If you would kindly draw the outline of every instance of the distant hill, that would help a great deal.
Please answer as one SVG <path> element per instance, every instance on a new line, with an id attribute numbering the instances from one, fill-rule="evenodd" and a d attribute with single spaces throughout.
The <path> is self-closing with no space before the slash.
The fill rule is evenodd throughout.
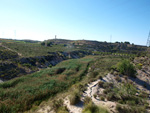
<path id="1" fill-rule="evenodd" d="M 120 42 L 112 43 L 95 41 L 85 40 L 73 40 L 57 39 L 53 39 L 47 40 L 40 42 L 41 41 L 27 40 L 20 40 L 4 39 L 0 39 L 0 44 L 4 46 L 17 53 L 23 55 L 20 57 L 31 57 L 38 56 L 49 55 L 50 52 L 58 52 L 82 50 L 85 51 L 90 51 L 94 53 L 98 54 L 106 52 L 113 53 L 122 53 L 126 54 L 145 55 L 147 50 L 147 47 L 145 46 L 130 44 L 130 42 Z"/>
<path id="2" fill-rule="evenodd" d="M 0 68 L 1 66 L 0 73 L 0 78 L 7 80 L 16 77 L 21 76 L 25 74 L 32 73 L 42 68 L 45 68 L 51 65 L 55 65 L 60 62 L 71 58 L 79 58 L 83 57 L 87 55 L 121 55 L 129 57 L 134 56 L 145 56 L 147 53 L 147 47 L 145 46 L 141 46 L 128 43 L 130 42 L 119 43 L 121 42 L 111 43 L 94 41 L 84 40 L 73 40 L 55 39 L 42 41 L 42 42 L 30 40 L 20 40 L 4 39 L 0 39 Z"/>
<path id="3" fill-rule="evenodd" d="M 42 42 L 41 41 L 41 45 L 48 47 L 52 47 L 54 45 L 58 45 L 62 44 L 69 48 L 70 46 L 70 48 L 74 48 L 82 50 L 87 50 L 94 51 L 103 52 L 120 53 L 135 54 L 139 55 L 137 54 L 144 54 L 146 50 L 147 52 L 147 47 L 145 46 L 130 44 L 130 42 L 117 42 L 113 43 L 103 42 L 96 41 L 84 40 L 73 40 L 57 39 L 54 39 L 50 40 L 46 40 Z"/>

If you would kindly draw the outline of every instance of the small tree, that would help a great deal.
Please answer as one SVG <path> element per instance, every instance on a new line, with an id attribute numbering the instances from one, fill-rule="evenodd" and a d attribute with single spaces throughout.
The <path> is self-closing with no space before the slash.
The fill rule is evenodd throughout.
<path id="1" fill-rule="evenodd" d="M 131 64 L 128 60 L 124 60 L 120 62 L 117 64 L 117 70 L 122 74 L 133 77 L 137 77 L 135 76 L 136 72 L 135 67 L 134 68 L 133 64 Z"/>

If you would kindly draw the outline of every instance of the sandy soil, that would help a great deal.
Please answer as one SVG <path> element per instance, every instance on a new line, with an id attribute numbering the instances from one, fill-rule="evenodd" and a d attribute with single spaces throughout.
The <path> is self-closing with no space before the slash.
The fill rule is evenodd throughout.
<path id="1" fill-rule="evenodd" d="M 110 113 L 116 113 L 115 106 L 116 108 L 116 102 L 108 101 L 107 100 L 103 101 L 98 98 L 94 98 L 93 94 L 99 94 L 97 93 L 103 92 L 104 89 L 100 87 L 98 87 L 98 82 L 101 81 L 100 79 L 97 80 L 87 85 L 87 90 L 83 92 L 83 94 L 81 98 L 81 100 L 78 104 L 74 105 L 70 105 L 70 103 L 68 98 L 67 96 L 64 100 L 64 103 L 67 107 L 68 108 L 70 113 L 82 113 L 83 108 L 84 100 L 86 96 L 91 97 L 91 98 L 93 102 L 94 103 L 99 106 L 103 106 L 108 109 Z M 138 70 L 137 73 L 138 73 L 137 78 L 128 78 L 128 81 L 132 81 L 135 85 L 137 88 L 137 89 L 145 91 L 150 94 L 150 77 L 149 73 L 146 73 L 140 70 Z M 108 74 L 101 80 L 105 82 L 111 82 L 115 84 L 116 85 L 118 85 L 118 83 L 115 79 L 115 76 L 111 74 Z M 40 109 L 38 113 L 54 113 L 49 111 L 50 108 L 48 107 L 44 107 L 44 110 L 42 110 Z M 119 77 L 122 79 L 120 80 L 125 81 L 125 78 L 122 76 Z M 144 83 L 146 86 L 147 87 L 143 87 Z M 150 101 L 148 101 L 149 102 L 150 104 Z"/>
<path id="2" fill-rule="evenodd" d="M 106 109 L 107 107 L 110 112 L 111 113 L 115 113 L 115 108 L 116 104 L 115 102 L 107 101 L 103 101 L 99 99 L 93 97 L 95 96 L 93 96 L 96 92 L 97 94 L 99 90 L 103 90 L 103 89 L 98 87 L 98 82 L 101 80 L 99 79 L 95 81 L 89 84 L 88 83 L 87 89 L 83 94 L 80 102 L 76 105 L 70 105 L 69 100 L 67 99 L 65 100 L 65 104 L 68 108 L 70 112 L 71 113 L 81 113 L 83 109 L 83 102 L 86 96 L 91 97 L 92 100 L 94 104 L 102 106 L 104 106 Z M 105 82 L 106 81 L 110 82 L 110 79 L 107 78 L 110 78 L 111 75 L 109 73 L 107 76 L 103 78 Z"/>
<path id="3" fill-rule="evenodd" d="M 0 78 L 0 83 L 3 83 L 4 81 L 3 82 Z"/>
<path id="4" fill-rule="evenodd" d="M 83 102 L 86 96 L 92 97 L 91 98 L 94 104 L 106 107 L 110 112 L 111 113 L 115 113 L 115 108 L 116 104 L 115 102 L 107 101 L 103 101 L 99 99 L 93 97 L 95 96 L 92 96 L 96 93 L 99 93 L 97 92 L 104 89 L 98 87 L 98 82 L 101 80 L 99 79 L 95 81 L 90 83 L 89 85 L 88 83 L 87 89 L 83 94 L 80 102 L 75 105 L 70 105 L 70 102 L 68 97 L 67 96 L 64 100 L 64 105 L 66 105 L 69 110 L 69 113 L 82 113 L 83 107 L 84 102 Z M 38 113 L 53 113 L 53 111 L 50 111 L 50 107 L 46 106 L 48 107 L 45 107 L 39 110 Z M 107 76 L 103 78 L 103 81 L 110 82 L 111 79 L 110 79 L 112 75 L 108 74 Z"/>

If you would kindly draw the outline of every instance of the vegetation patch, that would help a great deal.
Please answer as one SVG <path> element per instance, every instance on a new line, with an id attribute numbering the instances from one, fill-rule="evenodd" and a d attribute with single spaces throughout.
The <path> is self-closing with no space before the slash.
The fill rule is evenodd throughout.
<path id="1" fill-rule="evenodd" d="M 70 104 L 73 105 L 77 104 L 80 100 L 80 93 L 78 92 L 73 93 L 75 94 L 70 95 L 69 100 L 70 100 Z"/>
<path id="2" fill-rule="evenodd" d="M 96 106 L 93 102 L 89 100 L 89 102 L 85 104 L 84 108 L 82 112 L 83 113 L 109 113 L 107 109 L 101 106 Z"/>
<path id="3" fill-rule="evenodd" d="M 120 62 L 117 64 L 117 70 L 122 74 L 133 77 L 137 77 L 135 75 L 136 71 L 134 65 L 133 67 L 133 63 L 132 65 L 128 60 L 124 60 Z"/>
<path id="4" fill-rule="evenodd" d="M 71 85 L 82 80 L 82 79 L 87 72 L 89 62 L 93 60 L 93 57 L 84 57 L 86 58 L 70 60 L 64 61 L 53 67 L 49 69 L 45 69 L 35 73 L 11 80 L 0 85 L 0 99 L 1 97 L 0 106 L 0 112 L 14 112 L 12 113 L 18 112 L 22 112 L 28 110 L 34 105 L 38 105 L 44 100 L 54 96 L 58 93 L 68 89 Z M 79 70 L 75 73 L 69 76 L 66 76 L 66 79 L 60 81 L 60 76 L 66 72 L 72 70 L 76 70 L 76 66 L 77 68 L 79 64 L 80 66 Z M 64 71 L 64 69 L 60 71 L 56 74 L 55 72 L 53 76 L 47 76 L 51 71 L 57 69 L 61 68 L 64 67 L 65 69 Z M 65 108 L 61 108 L 59 109 L 63 109 Z M 61 71 L 61 75 L 60 73 Z"/>
<path id="5" fill-rule="evenodd" d="M 131 112 L 136 113 L 144 113 L 146 109 L 142 106 L 145 105 L 145 107 L 148 103 L 146 101 L 147 96 L 143 94 L 143 95 L 138 96 L 135 94 L 139 92 L 138 91 L 133 84 L 129 83 L 123 83 L 121 84 L 120 82 L 120 84 L 116 86 L 104 88 L 106 89 L 102 92 L 104 93 L 100 95 L 100 98 L 104 97 L 105 98 L 109 101 L 114 101 L 120 103 L 120 105 L 116 105 L 118 106 L 116 108 L 119 113 L 126 113 Z M 140 111 L 141 109 L 141 112 Z"/>
<path id="6" fill-rule="evenodd" d="M 146 109 L 142 106 L 125 106 L 117 104 L 116 109 L 119 113 L 146 113 Z"/>

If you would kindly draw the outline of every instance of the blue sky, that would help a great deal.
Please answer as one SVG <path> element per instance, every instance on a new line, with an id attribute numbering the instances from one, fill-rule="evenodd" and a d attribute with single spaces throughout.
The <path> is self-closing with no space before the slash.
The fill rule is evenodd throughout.
<path id="1" fill-rule="evenodd" d="M 0 0 L 0 37 L 7 38 L 26 39 L 41 40 L 52 39 L 56 34 L 58 38 L 65 39 L 70 39 L 74 40 L 81 39 L 93 40 L 104 41 L 110 42 L 110 36 L 112 42 L 118 41 L 121 42 L 128 41 L 136 44 L 145 45 L 147 40 L 150 27 L 150 0 Z"/>

